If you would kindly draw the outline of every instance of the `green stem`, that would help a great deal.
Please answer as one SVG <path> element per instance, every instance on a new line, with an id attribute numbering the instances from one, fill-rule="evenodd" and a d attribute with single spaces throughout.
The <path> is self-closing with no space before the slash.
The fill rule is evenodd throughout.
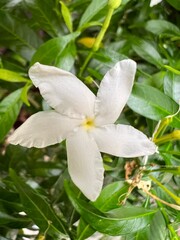
<path id="1" fill-rule="evenodd" d="M 162 144 L 170 141 L 179 140 L 180 138 L 180 130 L 174 130 L 176 131 L 171 132 L 173 133 L 167 134 L 159 138 L 153 139 L 154 143 L 158 144 Z"/>
<path id="2" fill-rule="evenodd" d="M 109 26 L 114 10 L 115 9 L 110 6 L 109 7 L 108 12 L 105 18 L 104 22 L 100 31 L 96 39 L 92 48 L 91 53 L 90 51 L 81 69 L 80 70 L 79 76 L 82 77 L 82 75 L 85 69 L 95 52 L 98 51 L 99 48 L 105 34 Z"/>
<path id="3" fill-rule="evenodd" d="M 162 189 L 170 196 L 172 196 L 170 197 L 174 199 L 176 203 L 180 205 L 180 198 L 178 197 L 169 190 L 159 182 L 156 178 L 151 175 L 149 175 L 149 176 L 153 182 L 154 182 Z"/>

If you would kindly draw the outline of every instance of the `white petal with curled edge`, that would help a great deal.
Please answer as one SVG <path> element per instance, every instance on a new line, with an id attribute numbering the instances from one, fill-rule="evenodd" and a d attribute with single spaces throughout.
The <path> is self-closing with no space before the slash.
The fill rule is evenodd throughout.
<path id="1" fill-rule="evenodd" d="M 101 191 L 103 183 L 103 177 L 104 171 L 102 158 L 97 146 L 93 138 L 89 136 L 87 131 L 86 131 L 80 127 L 77 132 L 67 138 L 66 145 L 67 143 L 68 166 L 70 176 L 72 180 L 75 184 L 83 193 L 86 197 L 94 202 L 99 195 Z"/>
<path id="2" fill-rule="evenodd" d="M 78 78 L 69 72 L 63 70 L 52 66 L 43 65 L 39 63 L 35 63 L 29 70 L 29 75 L 34 85 L 39 88 L 41 94 L 48 104 L 58 112 L 64 115 L 69 116 L 74 118 L 78 118 L 84 116 L 93 116 L 95 96 Z"/>
<path id="3" fill-rule="evenodd" d="M 156 146 L 153 142 L 148 139 L 146 135 L 141 132 L 133 127 L 128 125 L 122 125 L 118 124 L 118 125 L 111 124 L 102 127 L 96 128 L 95 129 L 91 131 L 92 137 L 93 136 L 98 146 L 100 151 L 103 152 L 114 155 L 115 156 L 131 158 L 129 157 L 135 157 L 154 154 L 156 151 Z"/>
<path id="4" fill-rule="evenodd" d="M 152 8 L 155 4 L 156 5 L 162 1 L 163 0 L 151 0 L 150 5 Z"/>
<path id="5" fill-rule="evenodd" d="M 27 147 L 34 147 L 41 148 L 58 143 L 65 139 L 72 130 L 81 124 L 81 120 L 73 119 L 63 116 L 58 113 L 54 111 L 43 111 L 35 114 L 28 118 L 20 127 L 16 129 L 14 133 L 9 137 L 8 141 L 12 144 L 19 145 Z"/>
<path id="6" fill-rule="evenodd" d="M 116 121 L 125 105 L 130 95 L 132 88 L 134 80 L 136 69 L 136 63 L 132 60 L 123 60 L 119 62 L 111 69 L 111 70 L 107 72 L 102 81 L 100 85 L 95 103 L 95 107 L 96 123 L 97 125 L 101 125 L 113 123 Z"/>

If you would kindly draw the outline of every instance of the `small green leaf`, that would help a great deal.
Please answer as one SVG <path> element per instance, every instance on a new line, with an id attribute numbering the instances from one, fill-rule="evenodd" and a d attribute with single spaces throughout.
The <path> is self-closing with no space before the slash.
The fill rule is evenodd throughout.
<path id="1" fill-rule="evenodd" d="M 3 139 L 12 127 L 17 118 L 18 115 L 22 105 L 21 97 L 22 89 L 19 89 L 10 94 L 5 98 L 3 100 L 0 104 L 0 124 L 1 128 L 0 133 L 0 141 L 4 140 Z"/>
<path id="2" fill-rule="evenodd" d="M 174 74 L 173 72 L 167 71 L 167 72 L 164 78 L 164 92 L 175 101 L 178 103 L 180 102 L 180 75 Z"/>
<path id="3" fill-rule="evenodd" d="M 19 73 L 15 72 L 5 69 L 0 69 L 0 80 L 2 80 L 10 82 L 30 82 L 30 80 L 26 78 L 21 76 Z"/>
<path id="4" fill-rule="evenodd" d="M 180 30 L 177 26 L 172 23 L 165 20 L 149 20 L 145 25 L 145 29 L 148 31 L 152 32 L 152 33 L 157 35 L 159 36 L 163 34 L 163 35 L 172 36 L 180 36 Z"/>
<path id="5" fill-rule="evenodd" d="M 83 200 L 77 198 L 77 196 L 68 182 L 66 180 L 65 185 L 65 189 L 68 195 L 68 196 L 72 203 L 75 208 L 87 223 L 91 226 L 98 231 L 102 233 L 108 234 L 113 236 L 126 235 L 130 233 L 136 232 L 144 228 L 150 223 L 151 219 L 156 211 L 157 210 L 148 210 L 143 208 L 137 207 L 122 207 L 115 209 L 112 210 L 108 212 L 104 213 L 100 211 L 96 208 Z"/>
<path id="6" fill-rule="evenodd" d="M 141 57 L 148 62 L 152 64 L 161 68 L 162 66 L 163 68 L 163 63 L 162 59 L 160 55 L 153 45 L 152 45 L 148 42 L 139 38 L 135 37 L 133 37 L 132 40 L 132 46 L 134 51 Z"/>
<path id="7" fill-rule="evenodd" d="M 59 37 L 51 39 L 40 46 L 40 47 L 35 53 L 33 57 L 32 56 L 31 64 L 32 66 L 35 62 L 39 62 L 42 64 L 54 64 L 60 57 L 63 51 L 66 47 L 68 43 L 72 41 L 77 37 L 79 36 L 79 33 L 76 32 L 62 37 Z"/>
<path id="8" fill-rule="evenodd" d="M 32 85 L 32 83 L 28 83 L 23 87 L 22 91 L 21 96 L 22 101 L 28 106 L 30 106 L 30 104 L 28 100 L 28 92 Z"/>
<path id="9" fill-rule="evenodd" d="M 95 207 L 102 211 L 108 211 L 119 207 L 118 203 L 121 198 L 121 196 L 123 200 L 123 195 L 124 197 L 127 192 L 129 187 L 129 185 L 123 181 L 117 181 L 119 182 L 114 182 L 105 187 L 102 191 L 100 195 L 96 201 L 93 204 Z"/>
<path id="10" fill-rule="evenodd" d="M 99 1 L 95 0 L 92 0 L 88 7 L 87 7 L 80 20 L 79 24 L 79 28 L 83 27 L 83 25 L 87 24 L 95 15 L 107 5 L 108 0 L 103 0 Z"/>
<path id="11" fill-rule="evenodd" d="M 44 232 L 48 230 L 48 233 L 53 234 L 53 233 L 57 233 L 63 237 L 67 237 L 67 234 L 66 229 L 63 222 L 59 219 L 52 208 L 40 194 L 39 194 L 22 180 L 18 177 L 13 169 L 10 169 L 10 175 L 16 187 L 18 192 L 19 192 L 22 203 L 24 206 L 24 210 L 28 215 L 37 225 L 40 229 Z"/>
<path id="12" fill-rule="evenodd" d="M 71 16 L 70 12 L 66 5 L 61 1 L 60 2 L 61 6 L 61 10 L 63 18 L 66 24 L 66 25 L 71 33 L 73 32 L 73 28 Z"/>
<path id="13" fill-rule="evenodd" d="M 127 104 L 134 111 L 148 118 L 159 121 L 160 120 L 169 115 L 171 115 L 177 112 L 178 108 L 178 104 L 166 95 L 157 89 L 150 86 L 137 83 L 136 83 L 133 88 L 132 92 Z M 176 115 L 173 119 L 171 125 L 178 128 L 180 127 L 180 120 L 179 115 Z"/>

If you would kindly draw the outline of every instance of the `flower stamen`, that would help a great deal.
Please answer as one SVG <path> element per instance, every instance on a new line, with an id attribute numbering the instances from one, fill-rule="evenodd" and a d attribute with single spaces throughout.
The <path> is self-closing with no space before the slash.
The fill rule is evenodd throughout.
<path id="1" fill-rule="evenodd" d="M 86 129 L 84 130 L 88 130 L 87 131 L 93 128 L 94 126 L 95 128 L 94 118 L 87 117 L 83 123 L 82 122 L 82 126 Z"/>

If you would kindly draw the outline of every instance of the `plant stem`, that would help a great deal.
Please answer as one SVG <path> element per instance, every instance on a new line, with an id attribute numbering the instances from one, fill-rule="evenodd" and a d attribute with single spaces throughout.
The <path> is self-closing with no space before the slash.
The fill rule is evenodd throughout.
<path id="1" fill-rule="evenodd" d="M 108 12 L 105 18 L 104 22 L 100 31 L 96 39 L 92 48 L 91 53 L 90 51 L 83 65 L 80 70 L 79 76 L 82 77 L 82 75 L 85 69 L 92 57 L 95 52 L 98 51 L 99 48 L 105 34 L 109 26 L 114 10 L 115 9 L 110 6 L 109 7 Z"/>

